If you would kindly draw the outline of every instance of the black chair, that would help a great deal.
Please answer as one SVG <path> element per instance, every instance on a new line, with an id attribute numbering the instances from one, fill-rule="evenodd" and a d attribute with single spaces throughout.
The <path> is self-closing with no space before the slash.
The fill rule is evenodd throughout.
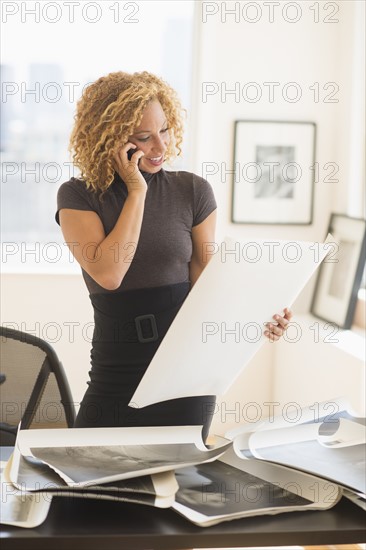
<path id="1" fill-rule="evenodd" d="M 0 370 L 3 380 L 0 386 L 1 409 L 0 418 L 0 446 L 14 446 L 19 423 L 21 429 L 37 428 L 72 427 L 75 420 L 75 410 L 69 385 L 63 367 L 51 345 L 39 338 L 27 333 L 5 327 L 0 327 Z"/>

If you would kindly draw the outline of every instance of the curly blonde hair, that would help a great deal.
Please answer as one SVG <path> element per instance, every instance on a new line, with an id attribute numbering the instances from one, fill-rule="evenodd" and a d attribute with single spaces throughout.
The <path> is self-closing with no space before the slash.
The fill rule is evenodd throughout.
<path id="1" fill-rule="evenodd" d="M 114 72 L 100 78 L 85 88 L 81 98 L 77 104 L 74 127 L 70 139 L 69 150 L 72 154 L 74 165 L 78 167 L 81 172 L 80 176 L 88 188 L 104 193 L 112 183 L 115 177 L 115 171 L 113 161 L 113 156 L 117 148 L 128 141 L 128 137 L 132 134 L 141 121 L 144 109 L 149 102 L 157 99 L 160 103 L 166 116 L 169 129 L 170 139 L 165 158 L 168 162 L 181 154 L 181 145 L 183 137 L 183 113 L 187 112 L 182 107 L 176 92 L 164 81 L 151 73 L 144 71 L 139 73 Z"/>

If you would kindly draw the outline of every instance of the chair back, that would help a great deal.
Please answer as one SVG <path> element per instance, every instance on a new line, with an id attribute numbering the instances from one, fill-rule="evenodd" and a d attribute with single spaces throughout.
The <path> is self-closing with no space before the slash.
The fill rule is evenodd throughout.
<path id="1" fill-rule="evenodd" d="M 55 351 L 49 343 L 33 335 L 5 327 L 0 327 L 0 372 L 4 378 L 0 386 L 1 407 L 0 414 L 1 445 L 11 445 L 15 438 L 19 423 L 21 429 L 38 428 L 72 427 L 75 419 L 75 410 L 69 385 L 62 365 Z"/>

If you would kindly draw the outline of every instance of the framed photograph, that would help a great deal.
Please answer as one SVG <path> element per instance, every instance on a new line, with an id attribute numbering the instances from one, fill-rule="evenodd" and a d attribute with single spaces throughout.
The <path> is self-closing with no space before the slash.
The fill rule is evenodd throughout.
<path id="1" fill-rule="evenodd" d="M 364 219 L 353 218 L 345 215 L 332 213 L 330 220 L 328 232 L 334 237 L 334 242 L 330 243 L 334 248 L 320 266 L 310 312 L 319 318 L 333 323 L 346 330 L 350 328 L 352 324 L 356 305 L 358 292 L 365 266 L 366 223 Z"/>
<path id="2" fill-rule="evenodd" d="M 232 223 L 260 224 L 312 224 L 315 160 L 316 124 L 311 122 L 239 120 L 235 122 L 232 203 Z"/>

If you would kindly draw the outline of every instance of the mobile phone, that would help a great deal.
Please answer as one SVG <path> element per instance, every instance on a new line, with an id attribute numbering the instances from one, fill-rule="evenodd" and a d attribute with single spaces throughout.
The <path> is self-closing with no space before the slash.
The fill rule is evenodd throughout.
<path id="1" fill-rule="evenodd" d="M 130 161 L 131 159 L 133 154 L 137 151 L 138 151 L 138 148 L 136 148 L 134 149 L 132 148 L 127 151 L 127 156 Z"/>

